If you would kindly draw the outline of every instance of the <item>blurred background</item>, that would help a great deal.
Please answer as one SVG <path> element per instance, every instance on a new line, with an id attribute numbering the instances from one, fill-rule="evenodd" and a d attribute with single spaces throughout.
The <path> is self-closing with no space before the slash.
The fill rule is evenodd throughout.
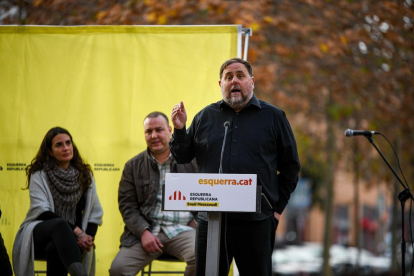
<path id="1" fill-rule="evenodd" d="M 261 99 L 269 102 L 285 111 L 296 136 L 302 167 L 300 181 L 278 227 L 273 264 L 275 275 L 399 275 L 401 271 L 401 233 L 403 228 L 407 243 L 406 266 L 410 273 L 412 257 L 411 199 L 402 211 L 397 195 L 404 189 L 366 138 L 362 137 L 344 137 L 344 131 L 349 128 L 379 131 L 388 138 L 398 156 L 402 171 L 409 186 L 414 182 L 414 4 L 412 0 L 250 0 L 206 1 L 158 0 L 26 0 L 4 1 L 0 2 L 0 25 L 222 25 L 239 24 L 253 31 L 249 44 L 247 60 L 253 65 L 255 80 L 255 93 Z M 383 136 L 377 135 L 373 140 L 398 174 L 398 162 L 390 145 Z M 405 225 L 401 223 L 401 215 L 405 215 Z"/>

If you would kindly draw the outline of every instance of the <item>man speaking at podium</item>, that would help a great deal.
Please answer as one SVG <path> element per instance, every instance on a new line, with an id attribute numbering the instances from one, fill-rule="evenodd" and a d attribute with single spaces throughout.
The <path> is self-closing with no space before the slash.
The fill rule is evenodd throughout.
<path id="1" fill-rule="evenodd" d="M 170 143 L 171 152 L 178 163 L 187 163 L 195 157 L 199 166 L 199 173 L 218 173 L 224 133 L 224 124 L 229 125 L 222 161 L 222 172 L 230 174 L 257 174 L 257 185 L 261 185 L 263 194 L 262 198 L 261 213 L 224 213 L 221 234 L 219 269 L 219 276 L 227 276 L 232 259 L 234 258 L 241 276 L 272 276 L 271 256 L 273 251 L 276 230 L 280 216 L 297 184 L 300 166 L 295 139 L 289 123 L 283 111 L 278 108 L 258 99 L 253 93 L 254 79 L 251 65 L 247 61 L 234 57 L 221 65 L 219 83 L 223 99 L 206 107 L 196 114 L 190 127 L 186 129 L 187 116 L 183 102 L 174 106 L 171 117 L 174 128 L 174 133 Z M 198 216 L 196 251 L 196 275 L 205 275 L 208 222 L 207 213 L 201 212 Z"/>

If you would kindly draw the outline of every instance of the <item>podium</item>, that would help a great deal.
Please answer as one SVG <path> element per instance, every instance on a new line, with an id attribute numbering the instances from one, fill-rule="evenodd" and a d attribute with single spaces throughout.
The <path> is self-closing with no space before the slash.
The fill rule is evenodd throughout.
<path id="1" fill-rule="evenodd" d="M 221 212 L 261 212 L 261 186 L 257 185 L 257 174 L 215 174 L 193 173 L 167 173 L 165 185 L 163 187 L 163 210 L 168 211 L 189 211 L 208 212 L 207 254 L 206 263 L 206 276 L 218 276 L 220 251 L 221 225 Z"/>

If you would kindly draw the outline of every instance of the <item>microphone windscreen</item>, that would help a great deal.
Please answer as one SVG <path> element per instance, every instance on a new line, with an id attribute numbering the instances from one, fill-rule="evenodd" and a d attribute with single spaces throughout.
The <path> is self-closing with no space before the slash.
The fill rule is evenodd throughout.
<path id="1" fill-rule="evenodd" d="M 353 136 L 353 131 L 351 129 L 347 129 L 346 131 L 345 129 L 345 135 L 346 137 L 350 137 Z"/>

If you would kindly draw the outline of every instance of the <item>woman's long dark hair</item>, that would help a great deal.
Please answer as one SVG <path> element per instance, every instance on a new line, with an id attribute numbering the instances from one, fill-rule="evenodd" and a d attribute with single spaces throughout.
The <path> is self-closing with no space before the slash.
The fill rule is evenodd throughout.
<path id="1" fill-rule="evenodd" d="M 29 165 L 26 167 L 27 185 L 26 189 L 28 189 L 30 185 L 30 181 L 31 175 L 40 170 L 44 169 L 46 164 L 52 165 L 54 162 L 56 165 L 56 160 L 50 155 L 49 151 L 52 151 L 52 141 L 55 136 L 59 134 L 66 134 L 70 137 L 73 147 L 73 157 L 70 162 L 71 165 L 79 171 L 79 178 L 81 189 L 84 190 L 90 186 L 92 182 L 92 171 L 90 165 L 83 161 L 75 144 L 70 133 L 66 129 L 59 127 L 54 127 L 48 131 L 43 140 L 40 147 L 39 151 Z"/>

